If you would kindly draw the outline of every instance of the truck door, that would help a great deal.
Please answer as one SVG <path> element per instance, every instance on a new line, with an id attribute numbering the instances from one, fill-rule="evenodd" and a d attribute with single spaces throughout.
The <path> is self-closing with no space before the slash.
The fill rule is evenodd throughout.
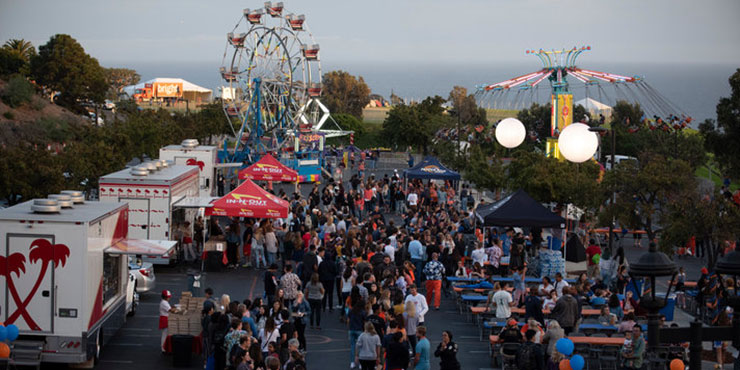
<path id="1" fill-rule="evenodd" d="M 3 310 L 4 324 L 16 324 L 21 332 L 52 333 L 53 329 L 54 304 L 55 296 L 54 281 L 55 261 L 59 260 L 62 256 L 54 256 L 56 248 L 54 235 L 8 234 L 5 267 L 8 272 L 5 296 L 7 300 L 3 303 L 8 310 Z M 34 258 L 30 258 L 33 252 Z"/>
<path id="2" fill-rule="evenodd" d="M 134 239 L 149 239 L 150 230 L 149 226 L 150 222 L 150 199 L 132 198 L 119 198 L 119 202 L 125 202 L 129 204 L 129 238 Z"/>

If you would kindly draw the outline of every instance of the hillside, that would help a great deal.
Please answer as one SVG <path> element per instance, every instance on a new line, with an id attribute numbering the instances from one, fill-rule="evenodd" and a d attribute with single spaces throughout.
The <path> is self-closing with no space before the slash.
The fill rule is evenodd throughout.
<path id="1" fill-rule="evenodd" d="M 39 95 L 35 95 L 30 102 L 24 103 L 17 107 L 13 108 L 7 105 L 0 99 L 0 145 L 7 145 L 21 141 L 33 141 L 39 137 L 43 137 L 43 126 L 57 122 L 61 122 L 72 125 L 77 124 L 89 124 L 88 120 L 71 112 L 64 108 L 52 103 L 47 99 Z M 0 96 L 5 89 L 7 82 L 0 79 Z"/>

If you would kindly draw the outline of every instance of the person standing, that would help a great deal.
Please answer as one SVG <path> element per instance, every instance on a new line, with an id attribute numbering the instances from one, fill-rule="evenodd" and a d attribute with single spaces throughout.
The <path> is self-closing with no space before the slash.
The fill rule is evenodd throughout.
<path id="1" fill-rule="evenodd" d="M 500 290 L 499 290 L 493 295 L 492 300 L 496 307 L 496 317 L 500 319 L 506 319 L 511 316 L 511 312 L 510 308 L 514 303 L 512 296 L 507 289 L 507 284 L 503 283 Z M 496 289 L 494 286 L 494 290 Z"/>
<path id="2" fill-rule="evenodd" d="M 414 362 L 415 366 L 414 370 L 430 370 L 430 348 L 431 346 L 429 341 L 426 337 L 426 327 L 422 326 L 418 326 L 416 331 L 417 343 L 415 347 L 415 360 Z"/>
<path id="3" fill-rule="evenodd" d="M 219 173 L 218 177 L 217 178 L 217 189 L 218 195 L 219 197 L 223 197 L 225 192 L 224 193 L 225 183 L 225 179 L 222 173 Z"/>
<path id="4" fill-rule="evenodd" d="M 440 370 L 460 370 L 461 367 L 459 362 L 456 357 L 458 350 L 457 344 L 452 341 L 453 337 L 452 332 L 445 330 L 442 334 L 442 340 L 435 351 L 434 356 L 440 358 Z"/>
<path id="5" fill-rule="evenodd" d="M 238 263 L 238 248 L 240 239 L 237 231 L 238 225 L 236 224 L 232 224 L 227 227 L 226 241 L 227 243 L 227 256 L 229 267 L 235 268 Z"/>
<path id="6" fill-rule="evenodd" d="M 428 310 L 429 309 L 426 298 L 422 295 L 418 293 L 416 284 L 412 284 L 409 286 L 409 290 L 410 294 L 406 298 L 404 303 L 411 302 L 413 303 L 416 309 L 416 313 L 418 318 L 418 325 L 423 325 L 425 321 L 424 322 L 424 317 Z M 411 332 L 407 334 L 414 333 Z"/>
<path id="7" fill-rule="evenodd" d="M 267 258 L 267 264 L 270 265 L 276 262 L 277 258 L 278 248 L 278 244 L 276 235 L 273 228 L 272 224 L 268 223 L 265 227 L 264 240 L 264 247 Z"/>
<path id="8" fill-rule="evenodd" d="M 540 344 L 535 343 L 534 339 L 538 331 L 530 329 L 526 331 L 525 335 L 526 341 L 519 349 L 516 355 L 516 361 L 518 369 L 523 370 L 543 370 L 545 367 L 543 350 Z"/>
<path id="9" fill-rule="evenodd" d="M 311 328 L 321 329 L 320 325 L 321 319 L 321 302 L 324 296 L 325 292 L 324 288 L 319 281 L 319 273 L 313 273 L 308 284 L 306 284 L 305 293 L 311 308 L 310 322 Z M 314 321 L 316 324 L 314 327 Z"/>
<path id="10" fill-rule="evenodd" d="M 406 331 L 411 351 L 415 351 L 417 341 L 416 340 L 416 330 L 419 325 L 419 318 L 413 303 L 408 300 L 405 305 L 403 315 L 404 327 Z"/>
<path id="11" fill-rule="evenodd" d="M 165 353 L 165 342 L 168 335 L 168 319 L 169 313 L 175 312 L 175 309 L 170 306 L 169 300 L 172 296 L 168 290 L 163 290 L 161 294 L 161 299 L 159 307 L 159 314 L 160 314 L 158 327 L 161 332 L 161 345 L 160 345 L 162 353 Z"/>
<path id="12" fill-rule="evenodd" d="M 292 308 L 292 315 L 295 319 L 294 320 L 294 324 L 298 337 L 300 349 L 306 350 L 306 340 L 305 336 L 306 320 L 306 315 L 310 315 L 311 310 L 308 302 L 304 298 L 303 293 L 299 291 L 296 298 Z"/>
<path id="13" fill-rule="evenodd" d="M 569 335 L 572 331 L 579 317 L 578 303 L 576 299 L 572 294 L 575 288 L 571 287 L 565 287 L 563 290 L 563 294 L 557 301 L 555 306 L 551 312 L 551 317 L 557 321 L 563 329 L 566 335 Z"/>
<path id="14" fill-rule="evenodd" d="M 408 245 L 408 251 L 410 255 L 411 261 L 415 268 L 416 273 L 420 274 L 422 271 L 424 252 L 424 248 L 422 244 L 418 239 L 418 234 L 411 234 L 411 240 Z M 418 280 L 421 281 L 421 279 Z"/>
<path id="15" fill-rule="evenodd" d="M 427 302 L 432 302 L 432 298 L 434 298 L 433 305 L 435 310 L 439 310 L 441 295 L 441 287 L 442 279 L 445 273 L 445 267 L 438 260 L 439 254 L 435 252 L 431 254 L 433 259 L 426 264 L 423 271 L 426 278 L 426 298 Z"/>
<path id="16" fill-rule="evenodd" d="M 333 312 L 334 304 L 333 296 L 334 294 L 334 284 L 338 275 L 337 268 L 336 258 L 334 254 L 330 254 L 325 257 L 318 267 L 319 278 L 325 292 L 322 302 L 322 310 L 326 310 L 328 305 L 329 312 Z"/>
<path id="17" fill-rule="evenodd" d="M 288 308 L 292 307 L 293 302 L 297 297 L 298 293 L 301 289 L 301 280 L 296 274 L 292 272 L 293 266 L 289 264 L 284 266 L 284 273 L 280 280 L 280 285 L 284 292 L 284 303 Z"/>
<path id="18" fill-rule="evenodd" d="M 359 337 L 364 327 L 366 318 L 365 307 L 365 302 L 362 298 L 358 298 L 355 302 L 352 302 L 352 306 L 348 314 L 348 321 L 349 331 L 348 331 L 350 346 L 350 356 L 351 360 L 350 367 L 354 369 L 357 365 L 356 361 L 356 345 Z"/>
<path id="19" fill-rule="evenodd" d="M 356 345 L 355 356 L 355 362 L 359 363 L 362 370 L 374 370 L 380 363 L 380 354 L 381 342 L 379 336 L 378 336 L 372 323 L 366 322 L 364 325 L 364 332 L 358 337 Z"/>
<path id="20" fill-rule="evenodd" d="M 193 241 L 191 229 L 191 225 L 189 221 L 186 221 L 183 226 L 182 231 L 182 243 L 184 251 L 186 261 L 189 262 L 196 260 L 197 258 L 196 252 L 193 246 Z"/>
<path id="21" fill-rule="evenodd" d="M 590 239 L 588 248 L 586 248 L 587 262 L 587 273 L 588 277 L 594 279 L 600 275 L 599 270 L 599 265 L 601 258 L 602 251 L 600 247 L 596 243 L 594 239 Z"/>
<path id="22" fill-rule="evenodd" d="M 277 264 L 273 263 L 268 267 L 268 269 L 264 276 L 264 288 L 266 299 L 267 297 L 268 306 L 271 306 L 275 295 L 277 290 L 278 281 L 277 276 L 277 272 L 278 268 Z"/>

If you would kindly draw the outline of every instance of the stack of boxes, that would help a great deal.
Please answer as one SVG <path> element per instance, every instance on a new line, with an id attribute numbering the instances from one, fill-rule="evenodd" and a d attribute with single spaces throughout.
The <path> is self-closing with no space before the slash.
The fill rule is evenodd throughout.
<path id="1" fill-rule="evenodd" d="M 193 297 L 191 292 L 182 292 L 179 304 L 180 310 L 176 313 L 169 314 L 169 334 L 174 335 L 188 335 L 199 336 L 202 330 L 200 319 L 201 319 L 201 311 L 206 298 L 202 297 Z"/>
<path id="2" fill-rule="evenodd" d="M 539 269 L 540 267 L 539 275 L 540 277 L 548 276 L 552 278 L 556 273 L 560 273 L 565 277 L 565 260 L 562 256 L 561 252 L 557 251 L 540 249 L 538 257 L 539 259 Z"/>

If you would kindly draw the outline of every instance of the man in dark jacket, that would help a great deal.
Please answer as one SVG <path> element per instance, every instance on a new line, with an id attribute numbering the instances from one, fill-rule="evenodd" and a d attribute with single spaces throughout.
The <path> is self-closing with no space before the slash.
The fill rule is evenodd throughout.
<path id="1" fill-rule="evenodd" d="M 337 274 L 337 265 L 333 255 L 326 254 L 323 260 L 318 267 L 319 279 L 324 289 L 325 293 L 322 299 L 322 310 L 326 311 L 328 304 L 329 311 L 333 312 L 333 289 Z"/>
<path id="2" fill-rule="evenodd" d="M 534 338 L 536 334 L 536 330 L 529 330 L 525 333 L 526 341 L 520 348 L 516 356 L 516 361 L 517 365 L 520 370 L 541 370 L 545 369 L 544 357 L 544 353 L 541 345 L 534 342 Z"/>
<path id="3" fill-rule="evenodd" d="M 557 302 L 551 313 L 551 317 L 555 319 L 561 326 L 563 328 L 566 335 L 571 333 L 579 317 L 579 305 L 575 297 L 572 295 L 575 288 L 569 286 L 563 288 L 563 296 L 560 297 Z"/>
<path id="4" fill-rule="evenodd" d="M 529 287 L 529 294 L 526 298 L 524 302 L 525 308 L 525 322 L 531 317 L 538 321 L 541 325 L 545 326 L 544 319 L 542 308 L 542 303 L 540 299 L 537 295 L 537 287 Z"/>
<path id="5" fill-rule="evenodd" d="M 312 274 L 318 271 L 318 259 L 316 253 L 316 246 L 310 244 L 309 249 L 309 253 L 303 256 L 303 261 L 301 279 L 304 285 L 309 281 Z"/>

